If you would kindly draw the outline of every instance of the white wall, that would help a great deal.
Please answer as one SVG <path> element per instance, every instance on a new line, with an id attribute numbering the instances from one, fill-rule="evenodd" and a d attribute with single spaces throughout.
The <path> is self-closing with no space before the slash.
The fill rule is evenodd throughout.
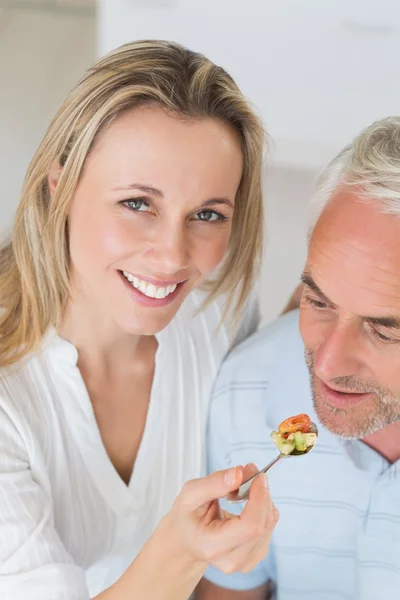
<path id="1" fill-rule="evenodd" d="M 262 271 L 261 292 L 261 310 L 264 323 L 268 322 L 280 313 L 298 282 L 305 263 L 306 253 L 307 207 L 315 172 L 290 168 L 276 168 L 272 169 L 267 179 L 265 188 L 266 210 L 266 224 L 267 238 Z"/>
<path id="2" fill-rule="evenodd" d="M 146 38 L 172 39 L 203 53 L 229 70 L 244 91 L 258 107 L 276 143 L 276 161 L 283 164 L 314 169 L 329 159 L 361 129 L 374 120 L 400 112 L 400 83 L 398 62 L 400 54 L 400 0 L 98 0 L 100 20 L 100 53 L 104 52 L 124 42 Z"/>
<path id="3" fill-rule="evenodd" d="M 49 122 L 68 91 L 95 58 L 96 46 L 96 25 L 94 17 L 63 13 L 29 10 L 0 10 L 0 215 L 0 232 L 7 230 L 16 207 L 25 170 Z"/>

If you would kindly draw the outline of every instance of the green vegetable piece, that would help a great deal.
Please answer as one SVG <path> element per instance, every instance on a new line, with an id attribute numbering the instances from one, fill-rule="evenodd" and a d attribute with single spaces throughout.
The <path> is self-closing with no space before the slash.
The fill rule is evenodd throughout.
<path id="1" fill-rule="evenodd" d="M 291 454 L 294 450 L 295 449 L 295 445 L 292 443 L 285 441 L 283 441 L 279 449 L 282 454 L 287 455 Z"/>
<path id="2" fill-rule="evenodd" d="M 276 431 L 272 431 L 270 435 L 271 435 L 271 437 L 276 444 L 279 437 L 280 439 L 280 435 Z"/>
<path id="3" fill-rule="evenodd" d="M 288 455 L 288 454 L 292 453 L 295 448 L 294 439 L 292 440 L 288 440 L 282 437 L 278 432 L 274 431 L 273 430 L 270 434 L 278 449 L 282 454 Z"/>
<path id="4" fill-rule="evenodd" d="M 307 447 L 305 435 L 301 432 L 296 432 L 294 436 L 294 444 L 297 451 L 303 452 L 305 451 Z"/>

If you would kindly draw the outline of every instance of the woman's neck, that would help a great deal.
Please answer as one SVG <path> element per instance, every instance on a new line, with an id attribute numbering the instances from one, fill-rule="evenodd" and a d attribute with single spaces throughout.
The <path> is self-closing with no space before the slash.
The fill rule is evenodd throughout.
<path id="1" fill-rule="evenodd" d="M 59 329 L 59 334 L 73 344 L 79 352 L 79 363 L 87 368 L 102 369 L 102 373 L 122 371 L 126 366 L 140 360 L 144 349 L 146 355 L 149 344 L 153 347 L 156 342 L 154 337 L 131 334 L 124 331 L 115 323 L 103 318 L 95 309 L 88 310 L 82 303 L 70 302 L 66 310 L 63 321 Z"/>

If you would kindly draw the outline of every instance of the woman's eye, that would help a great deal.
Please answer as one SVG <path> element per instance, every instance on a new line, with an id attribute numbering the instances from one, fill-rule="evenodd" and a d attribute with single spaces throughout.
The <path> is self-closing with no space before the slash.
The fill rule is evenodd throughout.
<path id="1" fill-rule="evenodd" d="M 208 210 L 203 210 L 205 211 L 201 211 L 195 215 L 195 219 L 198 220 L 210 222 L 220 220 L 225 220 L 228 218 L 223 215 L 214 211 Z"/>
<path id="2" fill-rule="evenodd" d="M 150 208 L 148 203 L 145 200 L 141 199 L 130 199 L 132 200 L 123 201 L 123 204 L 130 209 L 134 211 L 141 212 L 148 212 L 149 208 Z"/>
<path id="3" fill-rule="evenodd" d="M 309 296 L 305 296 L 305 302 L 309 304 L 316 308 L 316 309 L 321 310 L 329 308 L 329 306 L 328 304 L 321 301 L 315 299 Z"/>

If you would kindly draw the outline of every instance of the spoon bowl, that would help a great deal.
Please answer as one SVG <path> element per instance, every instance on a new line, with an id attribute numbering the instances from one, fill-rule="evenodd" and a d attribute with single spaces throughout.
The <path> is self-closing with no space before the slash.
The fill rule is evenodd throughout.
<path id="1" fill-rule="evenodd" d="M 303 456 L 312 451 L 316 444 L 316 443 L 302 451 L 299 451 L 295 449 L 289 454 L 278 453 L 278 456 L 265 467 L 250 478 L 243 482 L 238 489 L 230 493 L 227 497 L 228 502 L 233 503 L 238 503 L 246 501 L 249 496 L 250 489 L 254 479 L 259 475 L 263 473 L 267 473 L 270 469 L 283 459 L 293 457 Z M 315 423 L 311 422 L 310 433 L 314 433 L 318 436 L 318 429 Z"/>

